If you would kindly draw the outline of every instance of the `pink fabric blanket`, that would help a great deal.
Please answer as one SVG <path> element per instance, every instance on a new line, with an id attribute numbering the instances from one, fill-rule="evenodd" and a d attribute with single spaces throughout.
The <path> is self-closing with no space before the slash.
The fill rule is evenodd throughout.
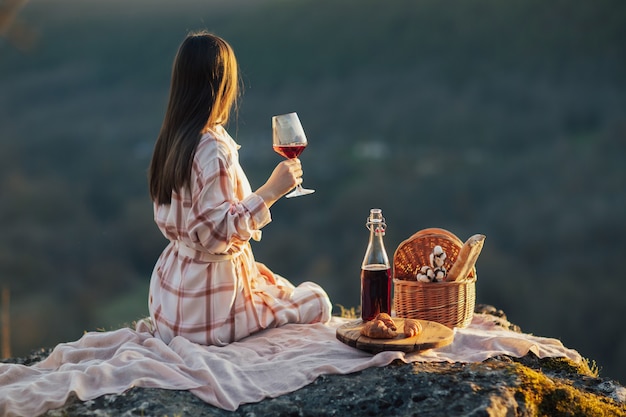
<path id="1" fill-rule="evenodd" d="M 147 387 L 182 390 L 189 390 L 206 402 L 226 410 L 235 410 L 240 404 L 255 402 L 294 391 L 312 382 L 321 374 L 346 374 L 376 366 L 384 366 L 397 359 L 407 363 L 421 361 L 476 362 L 501 354 L 520 357 L 532 352 L 540 357 L 566 357 L 577 362 L 583 360 L 576 351 L 564 347 L 560 341 L 509 331 L 498 325 L 496 317 L 477 314 L 468 328 L 455 330 L 455 341 L 448 346 L 419 353 L 385 352 L 374 355 L 354 349 L 338 341 L 335 336 L 336 328 L 348 320 L 335 318 L 328 324 L 303 325 L 291 324 L 279 328 L 266 330 L 224 347 L 202 346 L 178 337 L 166 344 L 151 335 L 141 322 L 135 330 L 125 328 L 114 331 L 86 333 L 79 341 L 58 345 L 47 359 L 30 367 L 11 364 L 0 364 L 0 416 L 34 416 L 63 405 L 72 391 L 84 401 L 106 394 L 121 393 L 131 387 Z"/>

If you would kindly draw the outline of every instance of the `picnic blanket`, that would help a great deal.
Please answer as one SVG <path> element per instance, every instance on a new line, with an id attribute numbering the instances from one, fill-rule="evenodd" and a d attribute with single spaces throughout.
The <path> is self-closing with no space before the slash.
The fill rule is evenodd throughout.
<path id="1" fill-rule="evenodd" d="M 198 345 L 178 336 L 168 344 L 153 336 L 143 321 L 135 329 L 123 328 L 115 331 L 87 333 L 75 342 L 59 344 L 46 359 L 34 365 L 0 364 L 0 416 L 35 416 L 48 410 L 62 406 L 73 391 L 81 400 L 89 400 L 105 394 L 119 394 L 132 387 L 160 388 L 190 391 L 209 404 L 228 410 L 235 410 L 241 404 L 254 402 L 292 392 L 310 383 L 323 374 L 348 374 L 371 367 L 386 366 L 396 359 L 409 363 L 418 361 L 479 362 L 497 355 L 523 356 L 530 352 L 540 357 L 566 357 L 576 362 L 583 360 L 577 351 L 564 347 L 559 340 L 510 331 L 502 326 L 495 316 L 476 314 L 468 328 L 456 329 L 453 344 L 419 353 L 408 353 L 388 351 L 373 355 L 345 345 L 336 339 L 336 328 L 348 320 L 335 317 L 327 324 L 291 324 L 263 331 L 223 347 Z"/>

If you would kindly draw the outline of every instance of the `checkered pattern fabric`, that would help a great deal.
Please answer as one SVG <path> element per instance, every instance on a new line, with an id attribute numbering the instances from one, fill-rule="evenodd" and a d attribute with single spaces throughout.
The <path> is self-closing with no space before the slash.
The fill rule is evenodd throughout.
<path id="1" fill-rule="evenodd" d="M 176 336 L 182 336 L 196 343 L 221 346 L 243 338 L 262 329 L 280 326 L 287 323 L 305 323 L 326 322 L 330 319 L 331 303 L 325 291 L 315 283 L 305 282 L 296 287 L 287 280 L 255 261 L 250 245 L 250 239 L 260 240 L 262 227 L 271 221 L 270 213 L 262 198 L 253 193 L 238 160 L 238 146 L 222 127 L 218 126 L 215 130 L 203 136 L 197 148 L 193 163 L 190 187 L 173 193 L 170 205 L 154 205 L 155 222 L 170 242 L 157 261 L 151 278 L 149 300 L 150 314 L 159 337 L 167 343 Z"/>

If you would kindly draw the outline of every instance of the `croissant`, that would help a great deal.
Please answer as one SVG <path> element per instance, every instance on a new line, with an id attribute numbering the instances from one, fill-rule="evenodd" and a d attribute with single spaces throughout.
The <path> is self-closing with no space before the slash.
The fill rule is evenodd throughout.
<path id="1" fill-rule="evenodd" d="M 395 323 L 389 314 L 385 313 L 379 313 L 375 318 L 375 319 L 380 320 L 388 327 L 393 330 L 397 330 Z"/>
<path id="2" fill-rule="evenodd" d="M 384 313 L 380 313 L 372 320 L 367 322 L 361 329 L 361 334 L 367 337 L 378 339 L 391 339 L 397 336 L 396 328 L 395 324 L 392 319 L 388 314 Z"/>
<path id="3" fill-rule="evenodd" d="M 405 319 L 404 326 L 404 334 L 406 338 L 413 337 L 419 335 L 422 331 L 422 327 L 418 320 L 412 319 Z"/>

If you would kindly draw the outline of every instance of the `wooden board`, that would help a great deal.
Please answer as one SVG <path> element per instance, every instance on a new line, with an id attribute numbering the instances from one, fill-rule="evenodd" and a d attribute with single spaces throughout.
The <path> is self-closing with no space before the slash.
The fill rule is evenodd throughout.
<path id="1" fill-rule="evenodd" d="M 361 334 L 361 329 L 365 323 L 360 319 L 345 324 L 337 328 L 336 335 L 337 339 L 348 345 L 364 351 L 375 353 L 388 350 L 408 352 L 420 351 L 445 346 L 453 342 L 454 334 L 453 330 L 441 324 L 432 321 L 418 320 L 422 326 L 423 330 L 419 335 L 412 337 L 406 338 L 402 332 L 404 325 L 404 318 L 393 318 L 399 333 L 394 339 L 375 339 L 367 337 Z"/>

